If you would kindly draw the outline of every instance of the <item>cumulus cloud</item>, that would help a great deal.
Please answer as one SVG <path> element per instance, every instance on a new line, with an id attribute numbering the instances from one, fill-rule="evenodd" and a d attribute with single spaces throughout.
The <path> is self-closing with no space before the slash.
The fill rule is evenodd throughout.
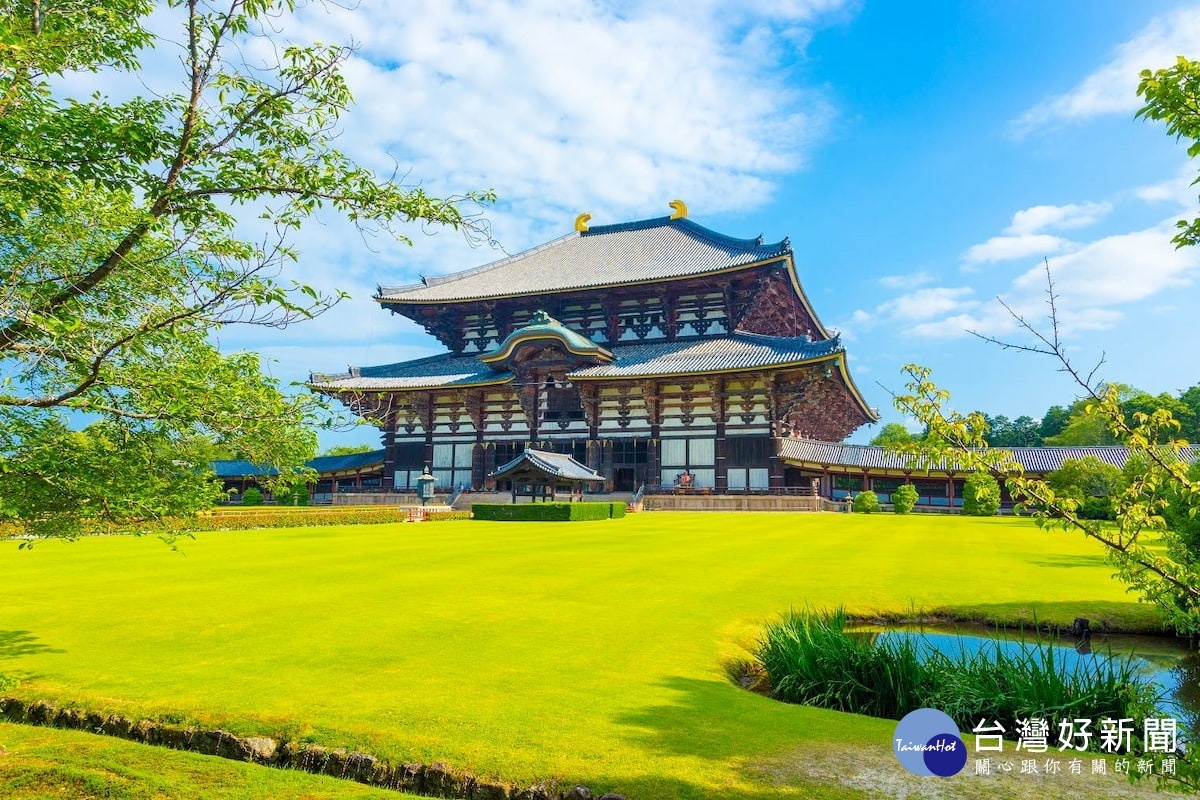
<path id="1" fill-rule="evenodd" d="M 1195 206 L 1198 192 L 1194 184 L 1195 180 L 1194 166 L 1190 161 L 1184 163 L 1177 172 L 1176 176 L 1168 180 L 1140 187 L 1135 190 L 1135 196 L 1146 202 L 1170 202 L 1189 209 Z"/>
<path id="2" fill-rule="evenodd" d="M 803 31 L 823 17 L 841 12 L 843 3 L 826 0 L 740 4 L 721 2 L 611 4 L 581 0 L 498 0 L 423 4 L 400 16 L 381 6 L 303 13 L 300 34 L 357 41 L 359 47 L 346 72 L 358 101 L 343 144 L 361 158 L 389 168 L 394 162 L 428 179 L 435 192 L 494 187 L 504 203 L 496 213 L 535 221 L 532 241 L 563 230 L 577 212 L 592 211 L 598 222 L 657 212 L 676 195 L 709 213 L 757 207 L 771 199 L 776 177 L 803 166 L 813 143 L 823 137 L 835 112 L 819 92 L 797 89 L 780 70 L 778 54 L 803 46 Z"/>
<path id="3" fill-rule="evenodd" d="M 1140 71 L 1149 68 L 1169 67 L 1179 54 L 1196 53 L 1200 48 L 1200 9 L 1184 8 L 1154 19 L 1131 39 L 1117 46 L 1108 60 L 1067 92 L 1045 99 L 1029 109 L 1011 123 L 1011 129 L 1015 136 L 1023 136 L 1040 129 L 1083 120 L 1107 113 L 1129 114 L 1140 106 L 1136 91 Z"/>
<path id="4" fill-rule="evenodd" d="M 1191 248 L 1176 249 L 1171 239 L 1175 232 L 1174 217 L 1147 229 L 1108 236 L 1078 246 L 1071 252 L 1048 258 L 1048 265 L 1056 293 L 1060 335 L 1068 337 L 1091 331 L 1115 328 L 1125 317 L 1122 307 L 1189 285 L 1200 271 L 1200 253 Z M 972 332 L 987 336 L 1002 336 L 1016 332 L 1018 325 L 1008 310 L 998 303 L 981 303 L 970 300 L 971 290 L 965 287 L 953 290 L 928 290 L 930 301 L 924 307 L 939 313 L 902 315 L 894 312 L 892 319 L 914 321 L 904 331 L 915 337 L 950 338 Z M 1011 311 L 1036 325 L 1046 318 L 1047 273 L 1045 265 L 1029 269 L 1015 278 L 1001 296 Z M 880 305 L 879 312 L 920 306 L 916 292 Z"/>
<path id="5" fill-rule="evenodd" d="M 923 270 L 913 273 L 885 276 L 879 279 L 879 282 L 883 287 L 891 289 L 898 289 L 913 288 L 926 285 L 934 281 L 934 276 L 928 272 Z"/>
<path id="6" fill-rule="evenodd" d="M 1148 229 L 1101 238 L 1069 254 L 1050 259 L 1049 263 L 1057 291 L 1073 306 L 1083 309 L 1112 306 L 1137 301 L 1190 282 L 1200 262 L 1200 254 L 1193 248 L 1176 248 L 1171 239 L 1175 232 L 1174 218 Z M 1030 269 L 1014 281 L 1014 288 L 1021 291 L 1035 291 L 1044 287 L 1045 275 L 1043 268 Z"/>
<path id="7" fill-rule="evenodd" d="M 1076 244 L 1069 239 L 1049 233 L 1046 231 L 1082 228 L 1093 224 L 1110 213 L 1113 207 L 1107 202 L 1087 202 L 1078 204 L 1056 205 L 1037 205 L 1016 212 L 1002 234 L 969 248 L 964 257 L 964 268 L 968 271 L 981 264 L 1007 261 L 1061 253 L 1072 250 Z"/>
<path id="8" fill-rule="evenodd" d="M 1016 212 L 1009 227 L 1003 232 L 1007 235 L 1022 236 L 1037 234 L 1049 229 L 1071 229 L 1089 226 L 1110 213 L 1112 209 L 1111 203 L 1104 203 L 1086 202 L 1086 203 L 1057 206 L 1051 205 L 1038 205 Z"/>
<path id="9" fill-rule="evenodd" d="M 1027 234 L 1027 235 L 991 237 L 986 242 L 970 247 L 963 258 L 968 267 L 985 263 L 1000 262 L 1060 252 L 1071 246 L 1070 240 L 1048 234 Z"/>

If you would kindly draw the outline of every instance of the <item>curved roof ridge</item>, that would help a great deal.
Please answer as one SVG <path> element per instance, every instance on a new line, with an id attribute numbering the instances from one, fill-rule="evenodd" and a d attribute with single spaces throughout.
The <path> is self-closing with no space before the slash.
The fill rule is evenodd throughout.
<path id="1" fill-rule="evenodd" d="M 734 237 L 708 228 L 687 218 L 674 219 L 668 216 L 603 225 L 590 226 L 588 230 L 580 235 L 585 237 L 615 233 L 650 229 L 661 227 L 672 227 L 681 229 L 715 244 L 742 249 L 759 249 L 777 253 L 787 252 L 790 248 L 790 238 L 786 237 L 777 243 L 766 244 L 762 235 L 750 238 Z"/>

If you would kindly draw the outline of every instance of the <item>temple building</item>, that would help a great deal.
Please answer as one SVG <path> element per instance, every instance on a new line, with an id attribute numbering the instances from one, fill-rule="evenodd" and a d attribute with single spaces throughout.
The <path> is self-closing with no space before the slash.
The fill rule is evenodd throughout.
<path id="1" fill-rule="evenodd" d="M 310 387 L 341 402 L 383 430 L 382 491 L 407 491 L 426 464 L 431 466 L 439 489 L 506 490 L 487 476 L 529 447 L 570 455 L 605 478 L 608 492 L 681 485 L 714 492 L 778 489 L 811 484 L 811 471 L 781 458 L 782 441 L 795 437 L 836 442 L 877 418 L 849 376 L 843 343 L 823 326 L 802 289 L 790 242 L 732 238 L 689 221 L 685 205 L 675 200 L 672 216 L 593 227 L 581 214 L 572 233 L 529 250 L 482 266 L 404 286 L 380 288 L 375 299 L 383 308 L 417 322 L 448 349 L 441 355 L 386 365 L 353 367 L 343 374 L 312 374 Z"/>

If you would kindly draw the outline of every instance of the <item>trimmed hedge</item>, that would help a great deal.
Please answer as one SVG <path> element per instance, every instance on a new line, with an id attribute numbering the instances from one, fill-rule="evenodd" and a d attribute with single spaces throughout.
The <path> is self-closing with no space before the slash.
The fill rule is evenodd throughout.
<path id="1" fill-rule="evenodd" d="M 560 502 L 554 503 L 499 504 L 473 504 L 472 509 L 475 519 L 494 521 L 571 521 L 604 519 L 625 517 L 626 505 L 620 502 L 590 502 L 570 503 Z"/>

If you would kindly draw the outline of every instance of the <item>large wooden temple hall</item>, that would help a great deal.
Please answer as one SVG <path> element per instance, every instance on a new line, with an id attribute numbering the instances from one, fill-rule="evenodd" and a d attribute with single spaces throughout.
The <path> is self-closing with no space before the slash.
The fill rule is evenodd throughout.
<path id="1" fill-rule="evenodd" d="M 836 442 L 878 417 L 853 384 L 840 338 L 827 332 L 805 295 L 789 241 L 732 238 L 688 220 L 686 205 L 675 200 L 671 216 L 617 224 L 588 226 L 589 215 L 579 215 L 572 233 L 503 260 L 404 286 L 380 288 L 375 299 L 385 309 L 415 321 L 447 348 L 441 355 L 393 364 L 353 367 L 343 374 L 312 374 L 311 388 L 341 401 L 383 431 L 382 468 L 376 490 L 404 492 L 428 464 L 440 489 L 496 490 L 488 476 L 527 447 L 569 454 L 607 478 L 606 491 L 681 485 L 716 493 L 776 489 L 810 484 L 811 474 L 789 466 L 781 457 L 782 440 L 800 437 Z"/>

